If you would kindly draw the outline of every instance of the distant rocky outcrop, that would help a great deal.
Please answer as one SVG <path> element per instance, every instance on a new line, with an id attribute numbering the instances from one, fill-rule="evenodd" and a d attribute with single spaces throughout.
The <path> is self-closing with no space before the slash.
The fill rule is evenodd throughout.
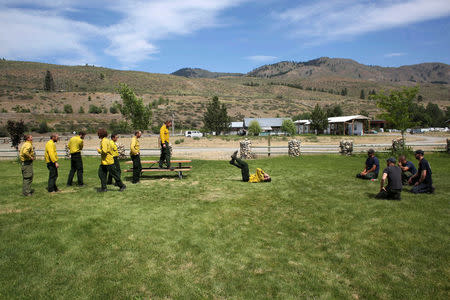
<path id="1" fill-rule="evenodd" d="M 213 72 L 198 68 L 183 68 L 170 74 L 173 75 L 180 76 L 190 78 L 214 78 L 230 76 L 242 76 L 245 74 L 237 73 Z"/>

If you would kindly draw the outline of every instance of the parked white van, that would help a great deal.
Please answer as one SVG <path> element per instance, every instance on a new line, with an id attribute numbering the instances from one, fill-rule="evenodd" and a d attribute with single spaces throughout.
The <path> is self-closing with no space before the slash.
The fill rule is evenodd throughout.
<path id="1" fill-rule="evenodd" d="M 202 137 L 203 135 L 200 131 L 192 130 L 188 130 L 190 131 L 186 131 L 185 134 L 186 137 Z"/>

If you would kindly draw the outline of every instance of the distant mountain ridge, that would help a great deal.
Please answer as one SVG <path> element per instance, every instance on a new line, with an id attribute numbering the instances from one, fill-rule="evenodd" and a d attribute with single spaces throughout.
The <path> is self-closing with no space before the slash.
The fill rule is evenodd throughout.
<path id="1" fill-rule="evenodd" d="M 292 79 L 300 79 L 339 78 L 345 78 L 358 79 L 370 81 L 383 81 L 400 82 L 405 81 L 434 83 L 439 84 L 448 84 L 450 81 L 450 66 L 443 63 L 425 63 L 396 67 L 367 66 L 350 59 L 322 57 L 305 62 L 284 61 L 273 64 L 261 66 L 247 73 L 247 76 L 254 77 L 269 78 Z"/>
<path id="2" fill-rule="evenodd" d="M 213 72 L 206 70 L 198 68 L 182 68 L 170 74 L 173 75 L 180 76 L 188 78 L 215 78 L 229 76 L 242 76 L 245 74 L 239 73 L 233 73 L 217 72 Z"/>

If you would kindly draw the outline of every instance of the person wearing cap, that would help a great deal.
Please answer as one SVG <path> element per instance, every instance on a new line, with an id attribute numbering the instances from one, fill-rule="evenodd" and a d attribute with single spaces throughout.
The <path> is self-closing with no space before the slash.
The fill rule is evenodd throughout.
<path id="1" fill-rule="evenodd" d="M 96 149 L 101 156 L 101 163 L 98 170 L 98 175 L 101 181 L 101 188 L 99 192 L 107 192 L 107 177 L 108 173 L 111 174 L 117 184 L 120 188 L 119 192 L 120 191 L 124 191 L 126 187 L 118 176 L 116 169 L 114 165 L 114 161 L 110 141 L 107 137 L 107 132 L 104 128 L 100 128 L 97 133 L 100 140 L 101 139 L 100 147 Z"/>
<path id="2" fill-rule="evenodd" d="M 402 181 L 402 171 L 400 167 L 396 166 L 396 162 L 395 158 L 391 157 L 391 158 L 387 159 L 387 167 L 383 170 L 383 174 L 380 183 L 380 189 L 379 193 L 375 197 L 378 199 L 386 199 L 399 200 L 401 199 Z M 385 187 L 386 178 L 387 180 L 387 184 Z"/>
<path id="3" fill-rule="evenodd" d="M 377 157 L 375 156 L 375 152 L 373 149 L 369 149 L 368 152 L 368 158 L 366 159 L 365 166 L 364 170 L 356 175 L 357 178 L 366 179 L 375 179 L 378 177 L 379 169 L 379 161 Z"/>
<path id="4" fill-rule="evenodd" d="M 418 149 L 415 153 L 415 158 L 419 161 L 418 170 L 416 174 L 410 177 L 408 181 L 409 185 L 414 185 L 410 192 L 417 194 L 418 193 L 434 193 L 434 188 L 432 185 L 432 171 L 429 163 L 424 157 L 424 151 Z"/>
<path id="5" fill-rule="evenodd" d="M 238 151 L 235 151 L 231 156 L 230 164 L 235 166 L 241 169 L 242 179 L 242 181 L 247 182 L 253 183 L 266 182 L 271 182 L 271 177 L 265 172 L 261 169 L 257 168 L 255 174 L 250 175 L 248 165 L 246 162 L 238 158 L 237 159 L 237 155 Z"/>
<path id="6" fill-rule="evenodd" d="M 49 193 L 61 191 L 57 188 L 56 183 L 58 176 L 58 167 L 59 169 L 58 158 L 56 148 L 56 143 L 59 137 L 57 133 L 52 133 L 50 139 L 45 146 L 45 159 L 49 173 L 48 185 L 47 189 Z"/>
<path id="7" fill-rule="evenodd" d="M 161 126 L 160 131 L 161 152 L 159 163 L 159 168 L 163 168 L 163 164 L 165 163 L 167 168 L 170 169 L 171 167 L 170 159 L 171 159 L 170 153 L 169 138 L 169 129 L 168 129 L 172 124 L 173 123 L 169 120 L 168 120 Z"/>
<path id="8" fill-rule="evenodd" d="M 416 174 L 417 170 L 413 163 L 411 161 L 407 161 L 405 155 L 401 155 L 398 159 L 398 166 L 401 168 L 402 172 L 402 181 L 403 185 L 406 185 L 407 184 L 410 177 Z"/>
<path id="9" fill-rule="evenodd" d="M 71 158 L 71 168 L 69 173 L 67 182 L 67 186 L 72 186 L 73 178 L 76 172 L 77 174 L 77 186 L 84 186 L 83 179 L 83 164 L 81 155 L 81 151 L 83 148 L 83 142 L 86 134 L 84 131 L 80 131 L 79 134 L 71 138 L 68 143 L 68 147 L 70 152 Z"/>
<path id="10" fill-rule="evenodd" d="M 136 131 L 133 138 L 132 137 L 130 148 L 130 154 L 133 164 L 133 173 L 132 182 L 133 184 L 137 184 L 140 180 L 140 179 L 142 168 L 140 156 L 140 152 L 139 139 L 141 137 L 142 133 L 141 131 Z"/>
<path id="11" fill-rule="evenodd" d="M 116 170 L 117 175 L 120 179 L 121 175 L 121 169 L 119 159 L 119 155 L 118 148 L 116 143 L 118 139 L 118 135 L 117 133 L 116 133 L 111 134 L 110 146 L 111 144 L 112 153 L 114 161 L 114 165 Z M 111 173 L 109 173 L 107 183 L 108 185 L 112 184 L 112 181 L 113 177 Z M 116 180 L 115 185 L 118 185 L 117 181 Z"/>
<path id="12" fill-rule="evenodd" d="M 36 158 L 34 148 L 32 144 L 32 139 L 33 141 L 32 135 L 28 134 L 24 136 L 25 141 L 20 150 L 19 159 L 20 157 L 23 180 L 23 185 L 22 192 L 24 196 L 31 196 L 34 191 L 31 186 L 33 179 L 33 162 Z"/>

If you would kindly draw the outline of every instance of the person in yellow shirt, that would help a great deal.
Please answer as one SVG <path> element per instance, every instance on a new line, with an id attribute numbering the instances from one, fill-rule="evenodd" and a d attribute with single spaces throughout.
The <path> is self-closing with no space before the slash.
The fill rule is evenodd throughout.
<path id="1" fill-rule="evenodd" d="M 98 129 L 98 136 L 101 140 L 100 147 L 96 149 L 101 156 L 101 163 L 98 170 L 98 175 L 101 181 L 101 188 L 99 192 L 107 192 L 107 173 L 111 174 L 117 184 L 120 188 L 119 192 L 120 191 L 124 191 L 126 187 L 121 180 L 117 175 L 116 169 L 114 165 L 114 161 L 111 144 L 109 139 L 107 139 L 107 131 L 104 129 Z"/>
<path id="2" fill-rule="evenodd" d="M 130 150 L 130 155 L 133 162 L 133 175 L 132 182 L 133 184 L 137 184 L 140 180 L 140 179 L 142 168 L 140 157 L 140 153 L 139 138 L 141 137 L 142 133 L 141 131 L 136 131 L 134 136 L 131 141 Z"/>
<path id="3" fill-rule="evenodd" d="M 33 178 L 33 162 L 35 159 L 35 153 L 34 148 L 32 144 L 32 139 L 33 141 L 32 135 L 28 134 L 23 137 L 25 141 L 20 150 L 19 156 L 21 161 L 21 165 L 23 180 L 23 187 L 22 192 L 24 196 L 31 196 L 34 191 L 31 187 L 32 182 Z"/>
<path id="4" fill-rule="evenodd" d="M 49 173 L 48 186 L 47 188 L 48 192 L 58 192 L 59 190 L 56 185 L 56 183 L 58 176 L 58 167 L 59 169 L 58 158 L 56 148 L 56 143 L 59 137 L 57 133 L 52 133 L 50 139 L 46 144 L 45 149 L 45 159 Z"/>
<path id="5" fill-rule="evenodd" d="M 165 163 L 167 167 L 167 168 L 171 168 L 170 157 L 169 136 L 169 129 L 172 124 L 173 123 L 169 120 L 164 123 L 160 129 L 161 154 L 160 157 L 159 164 L 159 168 L 163 168 L 163 164 Z"/>
<path id="6" fill-rule="evenodd" d="M 118 134 L 116 133 L 112 134 L 111 133 L 111 138 L 110 142 L 112 150 L 112 153 L 114 161 L 114 165 L 116 169 L 117 176 L 120 178 L 121 176 L 121 169 L 119 159 L 119 155 L 118 148 L 116 143 L 118 139 Z M 112 184 L 112 181 L 113 177 L 111 173 L 109 173 L 107 183 L 108 185 Z M 115 183 L 116 187 L 117 185 L 117 180 Z"/>
<path id="7" fill-rule="evenodd" d="M 231 159 L 229 163 L 241 169 L 242 177 L 242 181 L 247 182 L 253 183 L 266 182 L 271 182 L 271 177 L 265 172 L 261 169 L 257 168 L 255 174 L 250 175 L 249 172 L 248 164 L 244 161 L 238 158 L 237 159 L 237 155 L 238 151 L 235 151 L 231 157 Z"/>
<path id="8" fill-rule="evenodd" d="M 83 141 L 85 137 L 86 133 L 84 131 L 80 131 L 79 134 L 73 137 L 69 140 L 68 145 L 70 151 L 71 157 L 71 169 L 69 173 L 67 182 L 67 186 L 72 186 L 73 178 L 76 171 L 77 175 L 77 186 L 83 186 L 83 164 L 81 155 L 81 151 L 83 148 Z"/>

